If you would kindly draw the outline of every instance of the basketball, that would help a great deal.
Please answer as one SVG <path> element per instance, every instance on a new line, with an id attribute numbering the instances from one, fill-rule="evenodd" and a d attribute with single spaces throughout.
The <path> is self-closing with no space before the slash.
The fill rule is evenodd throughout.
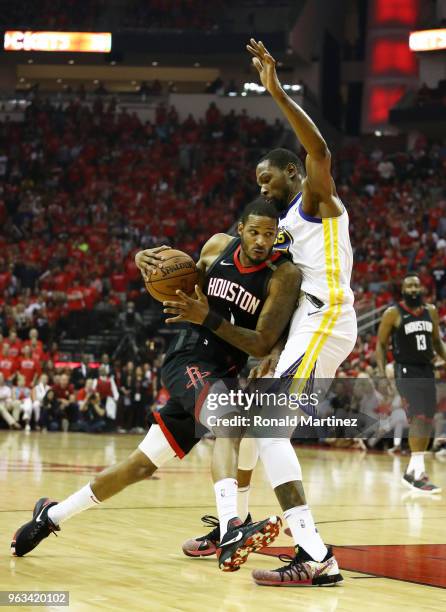
<path id="1" fill-rule="evenodd" d="M 161 302 L 177 297 L 176 292 L 179 289 L 189 295 L 193 293 L 198 280 L 198 274 L 195 263 L 189 255 L 179 250 L 173 249 L 169 249 L 162 252 L 164 259 L 162 268 L 158 268 L 150 275 L 149 279 L 145 284 L 147 290 L 152 297 Z"/>

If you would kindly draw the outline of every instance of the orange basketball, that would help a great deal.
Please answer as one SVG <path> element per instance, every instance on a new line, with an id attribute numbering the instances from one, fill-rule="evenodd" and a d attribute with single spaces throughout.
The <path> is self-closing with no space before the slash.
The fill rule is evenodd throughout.
<path id="1" fill-rule="evenodd" d="M 176 290 L 180 289 L 185 293 L 189 295 L 193 293 L 195 286 L 198 282 L 198 274 L 195 263 L 189 255 L 181 251 L 172 249 L 162 251 L 163 261 L 163 268 L 158 268 L 152 272 L 148 280 L 145 284 L 147 290 L 153 298 L 161 302 L 177 297 Z"/>

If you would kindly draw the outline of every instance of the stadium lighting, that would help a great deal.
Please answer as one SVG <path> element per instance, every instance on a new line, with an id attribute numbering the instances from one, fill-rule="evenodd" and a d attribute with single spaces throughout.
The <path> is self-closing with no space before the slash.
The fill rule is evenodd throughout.
<path id="1" fill-rule="evenodd" d="M 4 51 L 30 51 L 53 52 L 82 52 L 107 53 L 111 52 L 112 37 L 111 33 L 71 32 L 43 31 L 25 31 L 7 30 L 4 35 Z"/>
<path id="2" fill-rule="evenodd" d="M 246 92 L 253 91 L 251 92 L 259 93 L 263 93 L 266 91 L 265 87 L 253 82 L 246 82 L 248 83 L 244 83 L 243 88 Z"/>
<path id="3" fill-rule="evenodd" d="M 432 51 L 446 49 L 446 28 L 438 29 L 415 31 L 410 34 L 409 39 L 409 46 L 411 50 L 415 52 L 426 51 Z"/>
<path id="4" fill-rule="evenodd" d="M 301 88 L 301 86 L 297 84 L 293 84 L 291 87 L 291 90 L 294 91 L 299 91 Z"/>

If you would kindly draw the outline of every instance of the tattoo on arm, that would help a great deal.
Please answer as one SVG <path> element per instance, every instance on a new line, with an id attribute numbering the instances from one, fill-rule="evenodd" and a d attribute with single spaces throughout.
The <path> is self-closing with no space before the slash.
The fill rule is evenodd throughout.
<path id="1" fill-rule="evenodd" d="M 268 354 L 279 339 L 285 329 L 296 306 L 300 290 L 301 276 L 300 271 L 292 264 L 285 263 L 277 270 L 271 280 L 268 296 L 263 307 L 255 330 L 235 326 L 225 319 L 214 333 L 224 340 L 243 351 L 256 357 L 263 357 Z"/>

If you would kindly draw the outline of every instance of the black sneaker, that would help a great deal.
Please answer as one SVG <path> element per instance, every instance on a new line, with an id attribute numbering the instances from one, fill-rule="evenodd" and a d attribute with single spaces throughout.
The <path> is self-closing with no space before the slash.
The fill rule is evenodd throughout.
<path id="1" fill-rule="evenodd" d="M 32 520 L 20 527 L 13 537 L 11 544 L 11 552 L 13 556 L 21 557 L 33 550 L 43 539 L 47 538 L 50 534 L 60 530 L 60 527 L 54 524 L 48 517 L 48 509 L 58 503 L 45 497 L 38 500 L 34 507 Z"/>
<path id="2" fill-rule="evenodd" d="M 249 554 L 269 545 L 275 540 L 279 533 L 282 522 L 279 516 L 272 516 L 267 519 L 247 525 L 242 524 L 241 520 L 236 518 L 229 521 L 227 534 L 225 534 L 216 551 L 219 567 L 222 571 L 226 571 L 230 572 L 238 570 L 241 565 L 245 563 Z"/>
<path id="3" fill-rule="evenodd" d="M 284 562 L 288 562 L 285 566 L 272 570 L 259 569 L 252 572 L 253 578 L 257 585 L 268 586 L 283 586 L 287 587 L 312 586 L 333 586 L 343 583 L 343 578 L 339 571 L 338 565 L 332 551 L 331 547 L 328 547 L 326 556 L 321 562 L 317 562 L 300 547 L 294 558 L 287 555 L 280 555 L 279 559 Z"/>
<path id="4" fill-rule="evenodd" d="M 204 557 L 214 555 L 219 544 L 220 536 L 219 522 L 218 518 L 210 515 L 206 515 L 201 519 L 204 524 L 214 527 L 208 534 L 189 539 L 183 543 L 182 548 L 184 554 L 191 557 Z M 247 525 L 252 523 L 252 518 L 249 513 L 243 525 Z"/>

